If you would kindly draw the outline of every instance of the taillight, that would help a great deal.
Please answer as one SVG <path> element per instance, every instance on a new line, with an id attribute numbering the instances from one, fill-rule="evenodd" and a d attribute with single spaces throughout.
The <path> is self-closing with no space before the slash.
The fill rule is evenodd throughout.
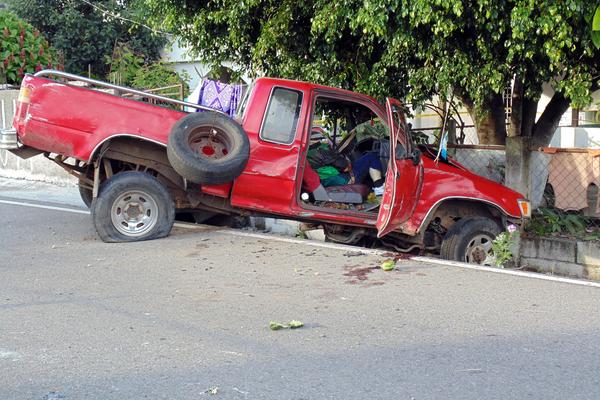
<path id="1" fill-rule="evenodd" d="M 20 124 L 24 124 L 26 121 L 31 99 L 32 88 L 24 85 L 22 85 L 19 93 L 15 115 L 14 119 L 14 123 L 15 129 Z"/>
<path id="2" fill-rule="evenodd" d="M 30 103 L 31 92 L 31 88 L 26 86 L 22 86 L 20 90 L 18 98 L 18 102 L 26 104 Z"/>
<path id="3" fill-rule="evenodd" d="M 532 217 L 531 216 L 531 205 L 529 201 L 524 199 L 520 199 L 518 200 L 517 200 L 521 213 L 522 216 L 528 218 Z"/>

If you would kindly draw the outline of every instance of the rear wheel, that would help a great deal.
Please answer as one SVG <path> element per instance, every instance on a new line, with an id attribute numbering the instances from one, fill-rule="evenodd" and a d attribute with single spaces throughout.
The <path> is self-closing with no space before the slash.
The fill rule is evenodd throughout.
<path id="1" fill-rule="evenodd" d="M 441 248 L 441 256 L 446 259 L 482 265 L 493 265 L 494 256 L 492 248 L 492 243 L 496 236 L 501 232 L 501 228 L 496 222 L 491 219 L 483 217 L 475 217 L 461 219 L 452 226 L 445 235 Z"/>
<path id="2" fill-rule="evenodd" d="M 90 208 L 92 203 L 93 198 L 93 194 L 92 189 L 90 189 L 84 186 L 83 187 L 81 183 L 80 182 L 78 186 L 80 195 L 82 202 L 87 206 L 85 207 Z"/>
<path id="3" fill-rule="evenodd" d="M 175 207 L 168 191 L 156 178 L 149 174 L 138 172 L 122 172 L 115 175 L 102 184 L 98 196 L 92 203 L 91 212 L 94 225 L 99 236 L 104 242 L 125 242 L 147 240 L 168 236 L 174 222 L 175 214 Z"/>
<path id="4" fill-rule="evenodd" d="M 80 179 L 78 183 L 78 187 L 81 199 L 84 204 L 90 209 L 92 203 L 93 197 L 93 193 L 92 189 L 86 181 L 86 179 Z M 93 168 L 88 166 L 85 171 L 85 172 L 81 178 L 86 178 L 93 181 Z"/>

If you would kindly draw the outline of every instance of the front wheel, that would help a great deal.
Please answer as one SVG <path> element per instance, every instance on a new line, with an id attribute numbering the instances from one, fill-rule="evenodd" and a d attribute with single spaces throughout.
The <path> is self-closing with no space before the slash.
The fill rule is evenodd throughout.
<path id="1" fill-rule="evenodd" d="M 136 172 L 122 172 L 115 175 L 103 184 L 97 197 L 92 203 L 91 212 L 94 225 L 99 236 L 105 242 L 126 242 L 148 240 L 164 237 L 168 235 L 173 225 L 175 217 L 175 207 L 168 190 L 154 177 L 146 173 Z"/>
<path id="2" fill-rule="evenodd" d="M 476 264 L 483 265 L 493 265 L 494 256 L 492 248 L 493 241 L 501 231 L 500 227 L 496 222 L 491 219 L 483 217 L 475 217 L 461 219 L 450 228 L 444 237 L 441 248 L 441 256 L 446 259 Z"/>

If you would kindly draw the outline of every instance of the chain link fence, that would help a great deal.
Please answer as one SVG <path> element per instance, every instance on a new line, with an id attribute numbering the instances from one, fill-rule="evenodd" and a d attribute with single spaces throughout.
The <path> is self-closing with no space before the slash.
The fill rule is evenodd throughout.
<path id="1" fill-rule="evenodd" d="M 533 153 L 532 161 L 530 166 L 531 174 L 544 181 L 543 189 L 540 195 L 541 199 L 537 212 L 537 217 L 532 221 L 531 228 L 534 232 L 540 235 L 546 235 L 573 236 L 584 239 L 600 239 L 600 205 L 598 188 L 600 184 L 600 150 L 577 148 L 544 148 Z"/>
<path id="2" fill-rule="evenodd" d="M 600 150 L 577 148 L 543 148 L 532 151 L 529 169 L 529 195 L 534 210 L 533 217 L 528 229 L 539 236 L 552 236 L 575 237 L 586 240 L 600 240 L 600 201 L 599 197 L 600 177 Z M 449 152 L 454 159 L 474 173 L 503 184 L 505 183 L 505 168 L 506 162 L 504 146 L 462 145 L 449 145 Z"/>

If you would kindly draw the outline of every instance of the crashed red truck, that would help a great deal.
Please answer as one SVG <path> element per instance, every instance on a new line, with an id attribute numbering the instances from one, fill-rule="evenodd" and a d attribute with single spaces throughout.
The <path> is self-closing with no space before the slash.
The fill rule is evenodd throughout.
<path id="1" fill-rule="evenodd" d="M 203 107 L 48 69 L 24 78 L 22 83 L 12 130 L 1 131 L 0 145 L 25 158 L 42 153 L 78 178 L 83 199 L 90 205 L 93 223 L 101 239 L 108 242 L 122 242 L 161 238 L 169 234 L 177 211 L 195 212 L 199 215 L 221 214 L 267 216 L 297 220 L 322 226 L 328 240 L 349 244 L 378 240 L 401 251 L 420 249 L 440 252 L 444 258 L 477 263 L 489 263 L 492 239 L 511 223 L 519 224 L 530 215 L 530 203 L 518 192 L 472 173 L 454 161 L 436 161 L 431 147 L 414 145 L 406 126 L 401 103 L 389 98 L 384 107 L 369 96 L 335 88 L 283 79 L 262 78 L 255 81 L 246 94 L 235 119 L 215 111 L 183 113 L 172 106 Z M 358 185 L 326 188 L 325 197 L 304 194 L 303 178 L 308 169 L 307 154 L 316 125 L 327 126 L 333 148 L 351 159 L 367 152 L 378 154 L 385 165 L 385 185 L 379 208 L 370 206 L 366 199 L 369 189 Z M 386 127 L 387 137 L 359 137 L 357 126 L 368 121 L 381 121 Z M 118 95 L 69 84 L 69 80 L 79 80 L 106 89 L 113 89 Z M 132 95 L 170 103 L 171 107 L 162 107 L 135 100 Z"/>

